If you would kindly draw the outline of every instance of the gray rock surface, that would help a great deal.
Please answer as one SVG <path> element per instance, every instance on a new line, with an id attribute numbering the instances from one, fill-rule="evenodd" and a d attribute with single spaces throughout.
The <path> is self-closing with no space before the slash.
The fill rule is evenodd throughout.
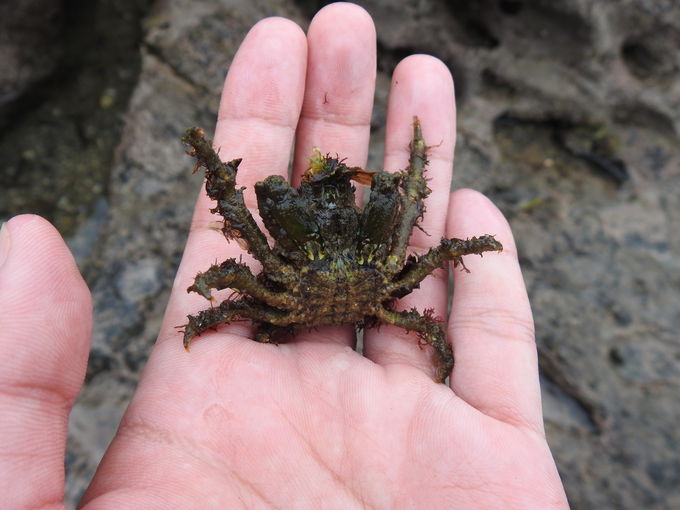
<path id="1" fill-rule="evenodd" d="M 390 1 L 359 1 L 375 18 L 379 41 L 379 70 L 370 165 L 379 166 L 389 74 L 400 58 L 419 51 L 437 55 L 450 66 L 456 81 L 459 131 L 454 187 L 474 187 L 492 197 L 509 218 L 515 234 L 536 319 L 547 434 L 573 508 L 680 508 L 680 428 L 680 307 L 680 212 L 680 4 L 672 0 L 566 0 Z M 183 245 L 200 182 L 192 178 L 178 138 L 187 125 L 213 126 L 223 76 L 240 41 L 254 21 L 271 14 L 291 17 L 304 26 L 321 3 L 272 1 L 160 0 L 144 18 L 140 68 L 119 135 L 105 198 L 92 200 L 88 215 L 70 238 L 94 292 L 96 328 L 86 386 L 72 415 L 68 475 L 68 501 L 75 502 L 84 489 L 120 418 L 154 340 Z"/>

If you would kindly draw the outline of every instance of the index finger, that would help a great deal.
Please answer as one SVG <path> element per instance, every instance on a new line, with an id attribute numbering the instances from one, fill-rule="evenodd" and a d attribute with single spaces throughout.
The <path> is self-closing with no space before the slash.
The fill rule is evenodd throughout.
<path id="1" fill-rule="evenodd" d="M 244 199 L 249 209 L 256 210 L 254 183 L 274 174 L 286 175 L 295 131 L 300 113 L 304 90 L 307 50 L 306 35 L 294 22 L 281 18 L 268 18 L 257 23 L 249 32 L 233 60 L 225 81 L 213 145 L 223 161 L 243 157 L 237 176 L 238 186 L 245 186 Z M 213 204 L 202 188 L 198 198 L 186 247 L 176 278 L 159 339 L 170 338 L 177 339 L 176 326 L 185 322 L 187 314 L 206 308 L 207 300 L 196 294 L 187 294 L 186 290 L 198 272 L 207 268 L 217 260 L 243 255 L 244 260 L 252 264 L 252 259 L 234 242 L 227 243 L 222 233 L 210 228 L 211 223 L 222 218 L 210 212 Z M 237 324 L 229 328 L 244 328 Z"/>

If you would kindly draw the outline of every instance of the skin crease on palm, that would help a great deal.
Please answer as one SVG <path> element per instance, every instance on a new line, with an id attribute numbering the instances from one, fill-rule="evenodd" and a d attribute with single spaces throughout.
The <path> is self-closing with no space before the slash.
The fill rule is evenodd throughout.
<path id="1" fill-rule="evenodd" d="M 420 252 L 442 237 L 466 237 L 480 233 L 494 233 L 506 249 L 500 255 L 465 260 L 472 273 L 455 272 L 455 294 L 447 328 L 457 361 L 448 385 L 434 383 L 431 351 L 419 348 L 416 336 L 389 326 L 366 331 L 363 356 L 354 351 L 354 331 L 342 326 L 303 333 L 279 347 L 252 342 L 248 326 L 236 323 L 200 337 L 187 355 L 175 326 L 206 305 L 200 296 L 185 293 L 197 272 L 217 259 L 241 255 L 241 249 L 210 228 L 209 199 L 201 194 L 160 334 L 123 421 L 80 505 L 85 509 L 120 509 L 293 508 L 308 509 L 567 508 L 564 490 L 544 436 L 532 318 L 508 223 L 490 201 L 470 189 L 449 193 L 456 130 L 453 83 L 448 69 L 434 57 L 418 55 L 404 59 L 394 71 L 389 99 L 384 168 L 393 171 L 406 166 L 412 116 L 420 117 L 426 140 L 442 140 L 430 151 L 428 207 L 422 225 L 430 237 L 415 229 L 410 244 Z M 238 175 L 249 206 L 254 206 L 253 183 L 272 173 L 286 174 L 291 145 L 295 143 L 294 184 L 304 170 L 312 145 L 346 156 L 350 165 L 365 166 L 376 71 L 376 34 L 370 15 L 355 5 L 333 3 L 314 17 L 306 36 L 296 24 L 280 18 L 265 19 L 251 29 L 229 69 L 220 106 L 214 143 L 225 160 L 244 157 Z M 63 508 L 64 452 L 68 414 L 83 381 L 90 339 L 91 297 L 62 239 L 46 221 L 27 214 L 10 220 L 0 235 L 0 295 L 3 362 L 0 366 L 0 489 L 7 508 Z M 442 269 L 399 303 L 399 308 L 435 308 L 435 315 L 446 317 L 447 274 Z"/>

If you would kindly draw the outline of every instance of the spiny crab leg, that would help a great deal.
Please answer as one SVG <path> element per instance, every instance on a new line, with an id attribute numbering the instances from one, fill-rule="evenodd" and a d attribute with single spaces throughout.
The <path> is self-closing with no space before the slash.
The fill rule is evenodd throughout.
<path id="1" fill-rule="evenodd" d="M 437 360 L 437 369 L 436 382 L 443 382 L 450 373 L 454 364 L 454 359 L 452 349 L 446 339 L 441 323 L 428 315 L 429 314 L 422 315 L 414 309 L 407 311 L 392 311 L 381 307 L 376 315 L 382 322 L 388 323 L 410 331 L 416 331 L 424 342 L 433 347 Z"/>
<path id="2" fill-rule="evenodd" d="M 273 307 L 286 308 L 288 302 L 283 295 L 270 290 L 260 283 L 245 264 L 240 263 L 231 258 L 218 265 L 213 265 L 206 271 L 197 275 L 193 285 L 188 288 L 187 292 L 195 292 L 212 301 L 211 289 L 221 290 L 226 288 L 230 288 L 243 295 L 249 295 L 258 299 Z"/>
<path id="3" fill-rule="evenodd" d="M 197 168 L 202 166 L 206 168 L 206 190 L 209 197 L 217 202 L 217 206 L 212 212 L 219 212 L 225 220 L 224 233 L 229 238 L 237 237 L 246 243 L 248 252 L 261 262 L 268 274 L 275 275 L 291 274 L 292 269 L 279 258 L 273 254 L 264 235 L 257 225 L 250 212 L 244 202 L 242 190 L 235 187 L 237 168 L 241 160 L 237 159 L 224 164 L 211 145 L 204 137 L 204 133 L 201 129 L 193 127 L 188 129 L 182 139 L 184 143 L 191 146 L 193 150 L 188 153 L 197 159 Z"/>
<path id="4" fill-rule="evenodd" d="M 462 259 L 463 255 L 476 254 L 481 254 L 488 251 L 502 252 L 503 246 L 491 235 L 478 236 L 466 240 L 453 238 L 449 239 L 442 239 L 440 245 L 432 248 L 423 255 L 411 258 L 407 261 L 405 270 L 397 281 L 387 287 L 386 291 L 394 297 L 402 297 L 409 293 L 427 276 L 434 270 L 442 265 L 444 261 L 452 260 L 455 266 L 461 265 L 467 271 Z"/>
<path id="5" fill-rule="evenodd" d="M 204 310 L 195 315 L 188 316 L 188 322 L 185 327 L 183 342 L 184 348 L 188 350 L 191 339 L 211 329 L 215 329 L 219 325 L 242 319 L 251 319 L 255 321 L 264 322 L 276 326 L 285 326 L 289 324 L 288 313 L 263 305 L 257 304 L 246 298 L 233 301 L 224 301 L 217 307 Z"/>
<path id="6" fill-rule="evenodd" d="M 413 135 L 408 167 L 403 173 L 402 185 L 403 193 L 401 197 L 399 214 L 390 252 L 387 258 L 387 267 L 395 271 L 400 269 L 404 260 L 410 236 L 414 226 L 422 216 L 424 211 L 424 200 L 430 192 L 423 174 L 427 161 L 427 148 L 425 144 L 419 119 L 414 116 L 413 125 Z"/>

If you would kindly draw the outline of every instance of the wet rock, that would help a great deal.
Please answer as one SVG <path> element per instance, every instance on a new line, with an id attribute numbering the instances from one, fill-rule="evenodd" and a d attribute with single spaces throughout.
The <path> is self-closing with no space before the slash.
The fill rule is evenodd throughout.
<path id="1" fill-rule="evenodd" d="M 60 29 L 63 13 L 60 3 L 47 0 L 8 0 L 0 4 L 0 125 L 4 125 L 16 110 L 11 104 L 18 99 L 34 84 L 48 76 L 55 69 L 62 52 L 60 41 Z"/>
<path id="2" fill-rule="evenodd" d="M 81 223 L 91 216 L 106 194 L 114 149 L 122 127 L 122 118 L 139 69 L 139 47 L 142 31 L 137 19 L 146 12 L 152 0 L 99 0 L 95 2 L 48 2 L 31 0 L 0 2 L 0 161 L 0 189 L 4 191 L 0 206 L 0 218 L 27 211 L 47 217 L 65 235 L 73 235 Z"/>

